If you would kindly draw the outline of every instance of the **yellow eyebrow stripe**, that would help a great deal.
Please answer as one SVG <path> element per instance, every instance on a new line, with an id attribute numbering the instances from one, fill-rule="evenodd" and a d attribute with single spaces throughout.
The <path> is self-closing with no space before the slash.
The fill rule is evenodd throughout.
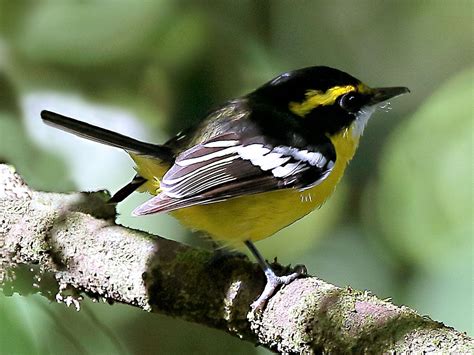
<path id="1" fill-rule="evenodd" d="M 308 90 L 305 94 L 305 100 L 301 102 L 290 102 L 289 109 L 295 114 L 299 116 L 303 117 L 318 106 L 332 105 L 340 95 L 356 90 L 355 86 L 349 85 L 345 86 L 336 86 L 331 88 L 324 92 L 317 90 Z"/>

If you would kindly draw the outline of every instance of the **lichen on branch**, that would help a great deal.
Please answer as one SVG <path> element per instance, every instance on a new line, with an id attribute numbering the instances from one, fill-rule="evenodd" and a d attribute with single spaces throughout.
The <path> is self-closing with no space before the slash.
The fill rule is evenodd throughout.
<path id="1" fill-rule="evenodd" d="M 146 310 L 184 319 L 219 329 L 272 350 L 285 353 L 374 353 L 416 351 L 469 353 L 474 351 L 474 341 L 466 335 L 420 315 L 406 307 L 399 307 L 377 298 L 369 293 L 346 288 L 340 288 L 313 277 L 296 280 L 279 291 L 269 302 L 262 314 L 250 314 L 250 305 L 263 289 L 265 279 L 258 266 L 242 256 L 216 257 L 209 252 L 115 224 L 115 207 L 106 203 L 108 196 L 105 192 L 80 193 L 56 193 L 32 191 L 10 165 L 0 165 L 0 286 L 4 294 L 38 292 L 51 299 L 78 306 L 82 297 L 103 298 L 110 302 L 120 302 Z M 31 279 L 31 288 L 19 287 L 18 278 Z"/>

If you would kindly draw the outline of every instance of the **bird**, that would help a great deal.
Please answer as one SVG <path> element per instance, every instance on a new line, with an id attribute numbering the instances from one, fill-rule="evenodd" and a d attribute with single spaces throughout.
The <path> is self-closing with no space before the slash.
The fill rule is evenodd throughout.
<path id="1" fill-rule="evenodd" d="M 210 111 L 201 121 L 176 135 L 163 144 L 148 143 L 47 110 L 41 111 L 41 117 L 46 124 L 94 141 L 125 150 L 134 161 L 136 173 L 132 180 L 111 197 L 110 203 L 118 203 L 135 191 L 147 192 L 153 196 L 134 210 L 132 215 L 139 216 L 160 213 L 169 213 L 190 229 L 201 231 L 216 241 L 232 247 L 246 244 L 266 276 L 266 284 L 262 293 L 251 305 L 251 310 L 262 310 L 278 288 L 306 274 L 303 267 L 287 275 L 277 276 L 269 264 L 259 252 L 254 243 L 270 236 L 323 205 L 334 191 L 355 153 L 367 122 L 376 109 L 391 99 L 409 92 L 407 87 L 370 87 L 354 77 L 340 70 L 325 66 L 313 66 L 282 73 L 246 95 L 228 101 Z"/>

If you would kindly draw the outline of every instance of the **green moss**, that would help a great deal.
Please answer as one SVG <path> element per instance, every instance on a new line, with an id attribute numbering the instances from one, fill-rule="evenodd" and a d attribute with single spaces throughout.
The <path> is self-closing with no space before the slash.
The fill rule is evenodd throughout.
<path id="1" fill-rule="evenodd" d="M 201 268 L 207 262 L 208 262 L 211 257 L 211 253 L 209 251 L 202 249 L 188 248 L 176 254 L 174 261 L 174 263 L 179 264 L 184 264 L 197 267 L 197 268 Z"/>

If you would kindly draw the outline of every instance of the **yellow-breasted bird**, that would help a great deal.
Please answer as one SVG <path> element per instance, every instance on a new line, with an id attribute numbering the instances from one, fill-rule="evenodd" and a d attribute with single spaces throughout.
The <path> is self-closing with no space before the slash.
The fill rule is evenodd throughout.
<path id="1" fill-rule="evenodd" d="M 42 111 L 41 116 L 47 124 L 102 143 L 124 149 L 136 163 L 136 177 L 111 198 L 111 202 L 119 202 L 134 191 L 147 192 L 155 196 L 134 210 L 134 216 L 168 212 L 191 229 L 203 231 L 216 240 L 232 245 L 244 243 L 256 258 L 267 278 L 267 284 L 262 294 L 251 307 L 263 307 L 279 285 L 288 283 L 301 275 L 301 271 L 284 276 L 277 276 L 252 243 L 266 238 L 322 205 L 335 189 L 348 163 L 352 159 L 367 121 L 380 103 L 409 91 L 406 87 L 371 88 L 352 76 L 336 69 L 322 66 L 315 66 L 284 73 L 247 95 L 227 102 L 211 112 L 197 125 L 177 135 L 161 146 L 147 143 L 48 111 Z"/>

